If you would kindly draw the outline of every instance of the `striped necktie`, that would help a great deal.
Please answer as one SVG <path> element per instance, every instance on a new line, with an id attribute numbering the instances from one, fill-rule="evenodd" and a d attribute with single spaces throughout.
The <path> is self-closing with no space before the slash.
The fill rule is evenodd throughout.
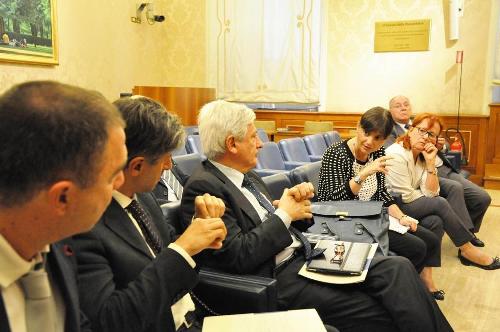
<path id="1" fill-rule="evenodd" d="M 177 179 L 173 172 L 170 170 L 165 170 L 162 175 L 162 177 L 167 185 L 170 187 L 176 196 L 178 200 L 182 199 L 183 189 L 182 185 L 181 184 Z"/>

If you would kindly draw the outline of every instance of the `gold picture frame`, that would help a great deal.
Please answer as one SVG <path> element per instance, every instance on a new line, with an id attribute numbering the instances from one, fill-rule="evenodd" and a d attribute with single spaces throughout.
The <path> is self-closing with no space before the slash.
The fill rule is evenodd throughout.
<path id="1" fill-rule="evenodd" d="M 5 62 L 42 65 L 58 65 L 57 32 L 56 0 L 2 0 L 0 3 L 0 62 Z"/>

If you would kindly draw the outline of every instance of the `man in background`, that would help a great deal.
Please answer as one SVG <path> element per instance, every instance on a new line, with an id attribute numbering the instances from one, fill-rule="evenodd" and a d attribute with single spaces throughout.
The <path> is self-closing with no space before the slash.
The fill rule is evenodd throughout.
<path id="1" fill-rule="evenodd" d="M 457 211 L 458 214 L 463 215 L 466 221 L 468 229 L 473 233 L 474 238 L 470 241 L 474 246 L 481 247 L 485 246 L 484 242 L 476 237 L 475 233 L 479 232 L 483 218 L 491 202 L 491 198 L 487 192 L 482 188 L 473 183 L 460 174 L 459 170 L 454 168 L 441 151 L 439 151 L 436 160 L 436 166 L 438 171 L 440 190 L 440 195 L 450 200 L 465 200 L 465 206 L 462 204 L 454 204 L 463 208 L 463 211 Z M 393 130 L 384 145 L 387 147 L 394 143 L 398 137 L 404 135 L 411 124 L 411 119 L 413 112 L 411 104 L 408 98 L 400 95 L 392 98 L 389 103 L 389 109 L 395 123 Z M 446 142 L 444 137 L 438 137 L 436 144 L 438 151 L 442 149 Z"/>
<path id="2" fill-rule="evenodd" d="M 0 97 L 0 289 L 0 332 L 35 331 L 90 331 L 89 322 L 80 313 L 75 272 L 71 261 L 72 249 L 57 242 L 69 236 L 92 229 L 111 199 L 112 190 L 123 183 L 123 169 L 126 159 L 125 137 L 122 118 L 115 108 L 99 93 L 55 82 L 39 81 L 24 83 L 13 87 Z"/>

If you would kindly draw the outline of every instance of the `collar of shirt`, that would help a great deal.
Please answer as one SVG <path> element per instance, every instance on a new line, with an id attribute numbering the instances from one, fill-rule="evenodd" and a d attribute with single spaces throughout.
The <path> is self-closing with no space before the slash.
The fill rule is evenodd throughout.
<path id="1" fill-rule="evenodd" d="M 222 172 L 237 188 L 241 188 L 242 186 L 243 181 L 244 177 L 244 174 L 232 168 L 219 163 L 212 160 L 209 161 Z"/>
<path id="2" fill-rule="evenodd" d="M 210 160 L 211 163 L 217 168 L 238 188 L 243 192 L 244 187 L 243 189 L 242 185 L 244 177 L 244 174 L 234 169 L 214 161 Z M 287 228 L 290 226 L 292 220 L 288 213 L 283 210 L 278 208 L 275 213 L 284 223 Z M 267 215 L 267 211 L 259 205 L 256 198 L 253 206 L 257 209 L 262 221 L 264 221 L 263 216 Z M 249 191 L 248 194 L 252 195 Z"/>
<path id="3" fill-rule="evenodd" d="M 406 132 L 409 130 L 405 128 L 406 125 L 410 125 L 411 127 L 411 122 L 410 120 L 407 124 L 403 123 L 396 122 L 396 124 L 400 126 L 404 131 L 405 132 Z"/>
<path id="4" fill-rule="evenodd" d="M 114 190 L 112 194 L 113 197 L 124 210 L 127 206 L 129 206 L 133 199 L 137 199 L 135 193 L 133 198 L 131 198 L 116 190 Z"/>
<path id="5" fill-rule="evenodd" d="M 6 239 L 0 234 L 0 287 L 5 288 L 9 287 L 14 282 L 32 269 L 34 265 L 42 260 L 41 254 L 39 253 L 32 259 L 29 261 L 24 260 L 14 249 Z M 50 247 L 47 244 L 41 252 L 50 252 Z"/>

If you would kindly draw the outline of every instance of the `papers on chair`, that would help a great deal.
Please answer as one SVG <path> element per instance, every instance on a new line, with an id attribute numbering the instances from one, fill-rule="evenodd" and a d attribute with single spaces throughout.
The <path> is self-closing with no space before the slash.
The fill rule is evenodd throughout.
<path id="1" fill-rule="evenodd" d="M 409 227 L 407 226 L 401 225 L 399 222 L 399 220 L 391 216 L 389 216 L 389 230 L 402 234 L 405 234 L 409 229 Z"/>
<path id="2" fill-rule="evenodd" d="M 346 275 L 338 275 L 319 273 L 315 272 L 307 271 L 307 263 L 304 264 L 298 274 L 309 279 L 321 282 L 333 284 L 346 284 L 359 283 L 363 282 L 366 278 L 369 267 L 377 249 L 378 245 L 377 243 L 373 243 L 370 250 L 368 254 L 367 261 L 364 268 L 362 273 L 358 276 Z"/>
<path id="3" fill-rule="evenodd" d="M 315 309 L 304 309 L 302 310 L 294 310 L 277 312 L 248 314 L 228 315 L 205 317 L 203 324 L 203 332 L 274 332 L 278 331 L 295 332 L 312 331 L 327 332 L 318 314 Z"/>

